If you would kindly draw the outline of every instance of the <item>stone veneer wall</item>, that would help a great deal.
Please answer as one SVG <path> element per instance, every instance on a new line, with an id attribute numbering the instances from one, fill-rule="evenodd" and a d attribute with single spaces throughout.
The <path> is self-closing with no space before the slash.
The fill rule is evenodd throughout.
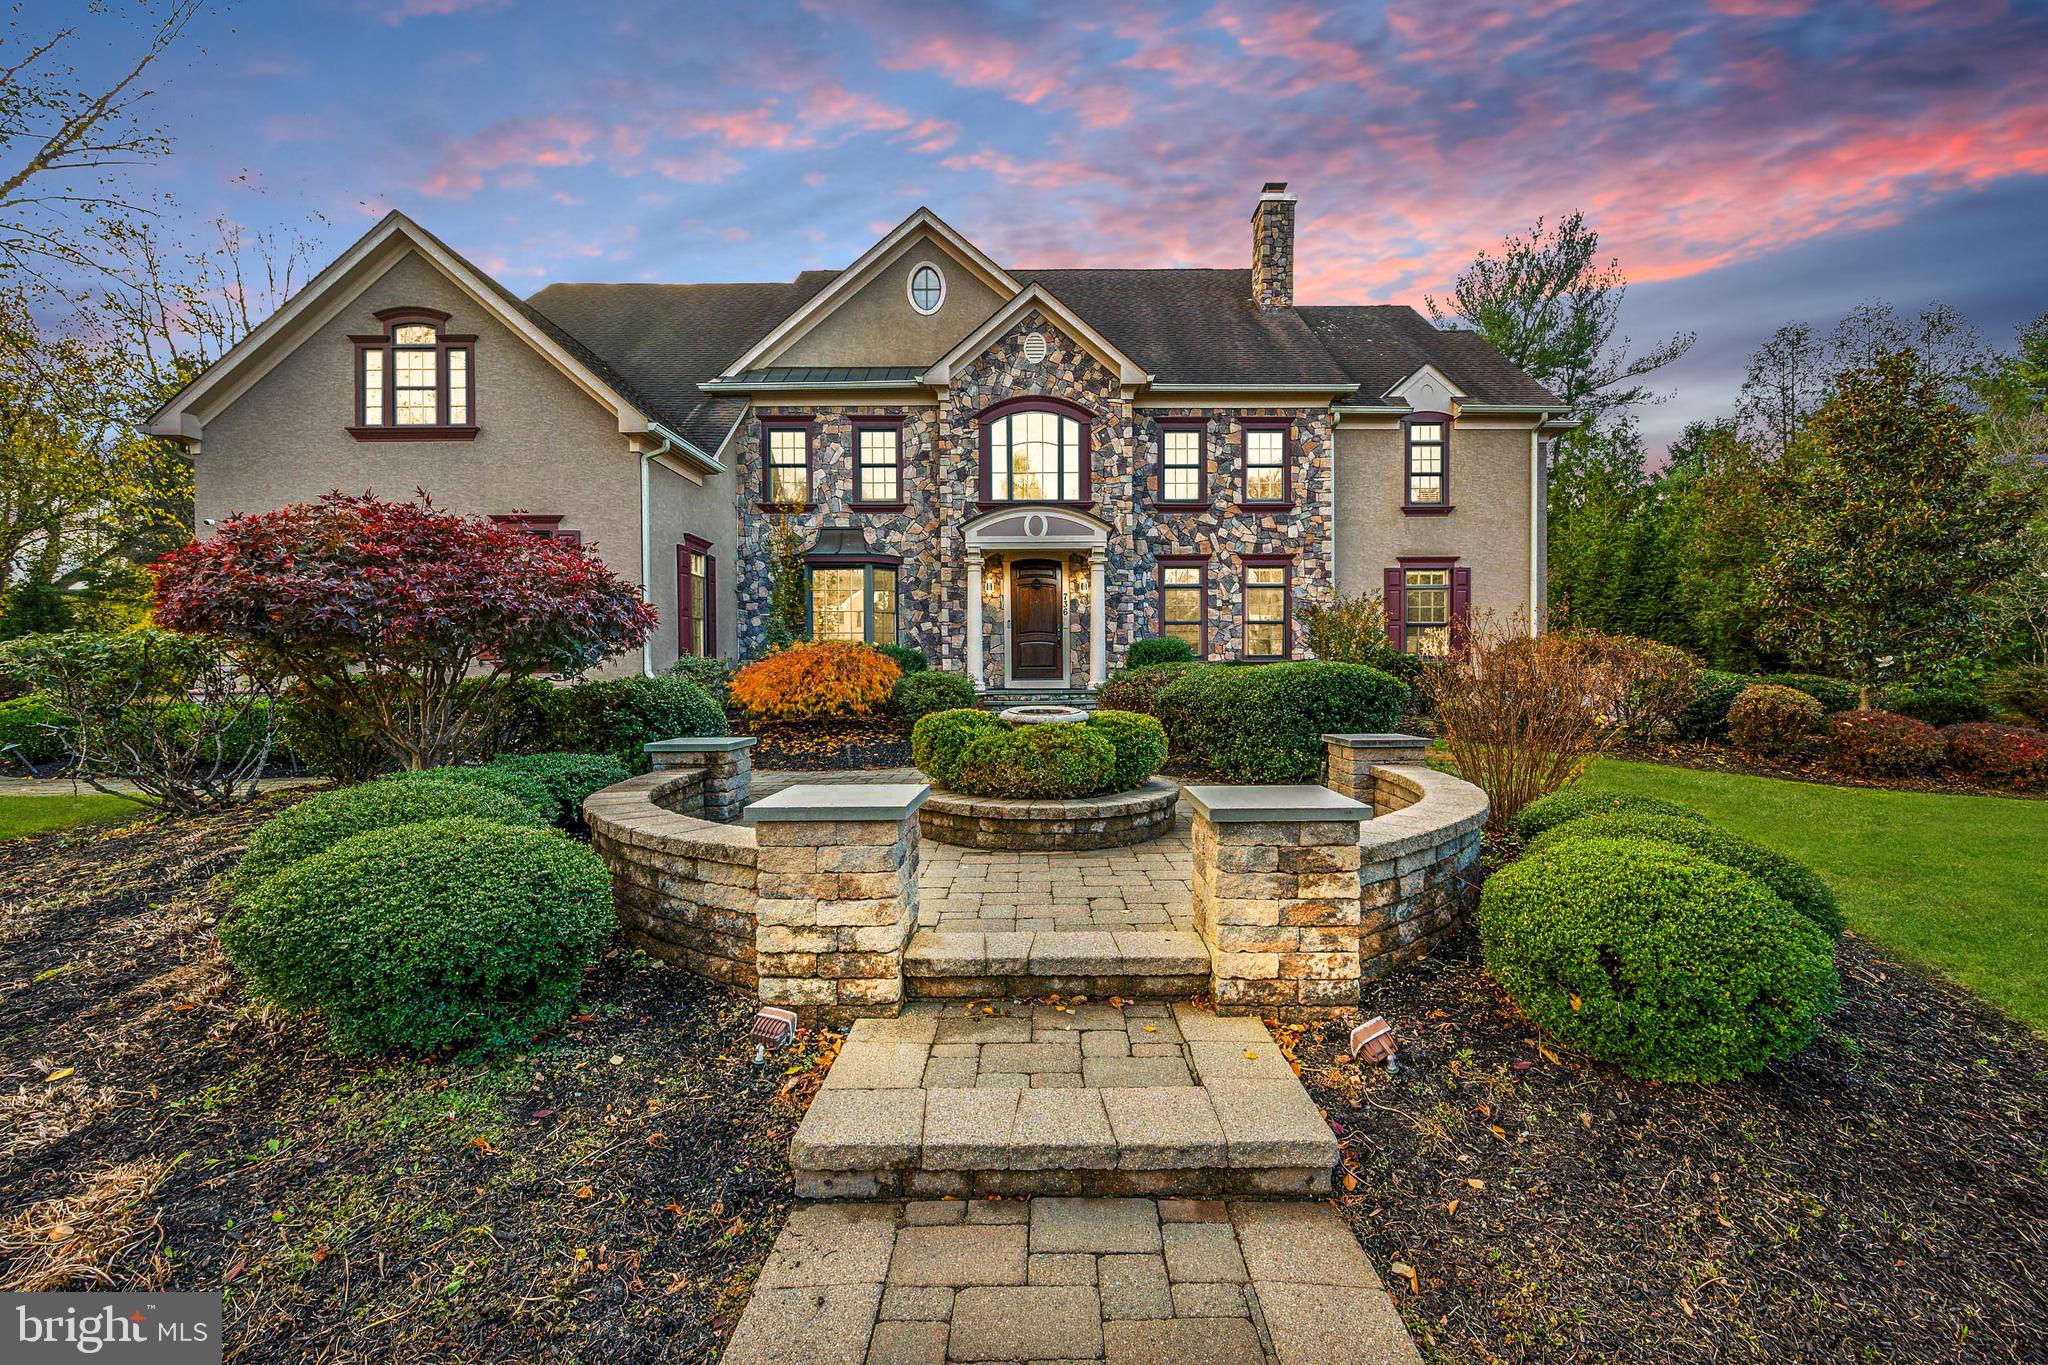
<path id="1" fill-rule="evenodd" d="M 1360 827 L 1361 914 L 1359 947 L 1362 980 L 1373 980 L 1395 967 L 1426 955 L 1438 941 L 1462 927 L 1476 906 L 1481 879 L 1479 871 L 1482 832 L 1489 808 L 1486 796 L 1477 786 L 1419 764 L 1374 764 L 1371 801 L 1377 817 Z"/>
<path id="2" fill-rule="evenodd" d="M 653 956 L 721 982 L 750 989 L 756 987 L 756 837 L 753 829 L 701 820 L 703 768 L 651 772 L 601 790 L 586 800 L 583 813 L 595 848 L 612 872 L 614 905 L 626 938 Z"/>
<path id="3" fill-rule="evenodd" d="M 899 558 L 899 638 L 946 669 L 964 669 L 967 578 L 962 524 L 979 513 L 980 413 L 993 403 L 1025 395 L 1064 398 L 1093 412 L 1091 474 L 1095 513 L 1111 527 L 1106 554 L 1106 666 L 1115 668 L 1132 641 L 1157 633 L 1156 556 L 1209 555 L 1210 654 L 1234 658 L 1242 645 L 1240 554 L 1292 554 L 1296 608 L 1329 595 L 1334 581 L 1333 440 L 1327 412 L 1312 408 L 1221 410 L 1163 407 L 1135 411 L 1114 375 L 1042 313 L 1032 309 L 956 375 L 936 407 L 907 405 L 789 407 L 765 404 L 742 427 L 737 481 L 743 539 L 738 559 L 739 645 L 743 654 L 759 647 L 767 614 L 766 536 L 772 515 L 761 510 L 761 419 L 782 415 L 814 418 L 813 509 L 793 515 L 806 543 L 826 527 L 858 527 L 870 553 Z M 1160 512 L 1151 507 L 1157 476 L 1158 416 L 1205 416 L 1209 508 L 1201 512 Z M 871 512 L 852 507 L 852 418 L 871 414 L 903 417 L 903 510 Z M 1263 511 L 1238 508 L 1244 418 L 1289 418 L 1292 431 L 1292 509 Z M 1046 555 L 1068 566 L 1069 683 L 1086 684 L 1089 627 L 1078 589 L 1087 583 L 1086 556 L 1057 551 Z M 999 685 L 1002 677 L 1004 576 L 993 560 L 985 571 L 984 654 L 989 679 Z M 1023 339 L 1035 330 L 1049 343 L 1046 358 L 1034 366 L 1023 357 Z"/>

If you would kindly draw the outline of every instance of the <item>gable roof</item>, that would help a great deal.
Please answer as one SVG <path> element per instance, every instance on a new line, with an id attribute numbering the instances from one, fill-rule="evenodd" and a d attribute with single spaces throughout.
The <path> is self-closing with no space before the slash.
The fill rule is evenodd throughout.
<path id="1" fill-rule="evenodd" d="M 1387 393 L 1426 365 L 1431 365 L 1465 392 L 1468 402 L 1484 405 L 1561 406 L 1554 394 L 1518 369 L 1475 332 L 1438 329 L 1413 308 L 1403 305 L 1300 306 L 1295 309 L 1331 356 L 1357 384 L 1357 390 L 1338 405 L 1384 406 Z"/>
<path id="2" fill-rule="evenodd" d="M 1016 318 L 1034 307 L 1049 316 L 1116 373 L 1122 385 L 1137 385 L 1149 382 L 1152 377 L 1140 364 L 1104 336 L 1084 318 L 1055 297 L 1042 281 L 1033 281 L 1014 296 L 924 372 L 924 381 L 938 388 L 950 384 L 952 368 L 976 354 Z"/>

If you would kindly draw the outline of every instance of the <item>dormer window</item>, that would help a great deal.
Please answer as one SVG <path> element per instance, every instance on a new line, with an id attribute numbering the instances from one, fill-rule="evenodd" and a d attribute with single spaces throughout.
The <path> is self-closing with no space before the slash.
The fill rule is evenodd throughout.
<path id="1" fill-rule="evenodd" d="M 476 434 L 473 354 L 474 336 L 451 334 L 446 327 L 449 315 L 436 309 L 410 308 L 386 310 L 376 315 L 386 328 L 381 334 L 351 337 L 356 347 L 356 421 L 348 430 L 359 439 L 468 439 Z"/>

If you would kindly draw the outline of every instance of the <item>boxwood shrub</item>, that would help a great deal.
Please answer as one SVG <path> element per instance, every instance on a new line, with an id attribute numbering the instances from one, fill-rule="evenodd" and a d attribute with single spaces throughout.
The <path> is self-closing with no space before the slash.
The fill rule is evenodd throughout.
<path id="1" fill-rule="evenodd" d="M 625 780 L 630 774 L 614 755 L 556 752 L 500 758 L 490 766 L 503 770 L 530 775 L 542 782 L 560 805 L 556 822 L 569 827 L 579 823 L 583 802 L 595 791 Z"/>
<path id="2" fill-rule="evenodd" d="M 1838 938 L 1844 929 L 1842 913 L 1834 895 L 1818 875 L 1798 861 L 1700 819 L 1635 811 L 1586 816 L 1552 828 L 1529 844 L 1527 853 L 1538 853 L 1566 840 L 1585 838 L 1605 839 L 1622 838 L 1650 839 L 1683 847 L 1721 864 L 1755 877 L 1832 938 Z"/>
<path id="3" fill-rule="evenodd" d="M 1739 749 L 1754 755 L 1783 756 L 1797 752 L 1820 726 L 1825 707 L 1808 693 L 1781 685 L 1759 684 L 1744 688 L 1728 711 L 1728 731 L 1731 742 Z"/>
<path id="4" fill-rule="evenodd" d="M 1118 753 L 1106 733 L 1082 724 L 1037 724 L 995 730 L 971 739 L 959 759 L 952 787 L 976 796 L 1012 799 L 1067 799 L 1102 792 L 1111 787 Z"/>
<path id="5" fill-rule="evenodd" d="M 1558 826 L 1593 816 L 1627 812 L 1673 816 L 1706 822 L 1706 817 L 1688 807 L 1659 798 L 1628 793 L 1598 791 L 1581 786 L 1571 786 L 1542 797 L 1524 807 L 1512 820 L 1512 829 L 1523 839 L 1532 840 Z"/>
<path id="6" fill-rule="evenodd" d="M 1153 706 L 1175 755 L 1232 781 L 1254 783 L 1314 782 L 1320 772 L 1325 748 L 1321 737 L 1325 732 L 1391 730 L 1398 718 L 1408 689 L 1394 677 L 1366 665 L 1313 661 L 1194 668 L 1159 692 Z"/>
<path id="7" fill-rule="evenodd" d="M 1110 791 L 1128 791 L 1144 783 L 1163 766 L 1168 752 L 1168 743 L 1163 727 L 1157 719 L 1148 715 L 1098 708 L 1085 724 L 1109 739 L 1115 751 L 1115 760 L 1109 787 Z"/>
<path id="8" fill-rule="evenodd" d="M 972 708 L 961 708 L 927 715 L 916 722 L 912 728 L 911 753 L 914 766 L 942 787 L 954 787 L 961 758 L 970 743 L 986 735 L 1004 730 L 1004 723 L 988 712 Z"/>
<path id="9" fill-rule="evenodd" d="M 1524 1015 L 1547 1034 L 1638 1075 L 1670 1080 L 1715 1081 L 1736 1077 L 1797 1052 L 1814 1038 L 1839 996 L 1830 937 L 1757 879 L 1684 848 L 1651 839 L 1565 839 L 1496 873 L 1484 884 L 1478 917 L 1486 966 Z"/>
<path id="10" fill-rule="evenodd" d="M 596 854 L 553 830 L 517 827 L 485 819 L 455 818 L 361 832 L 243 891 L 219 935 L 225 953 L 260 995 L 284 1007 L 322 1012 L 338 1050 L 365 1053 L 451 1051 L 471 1055 L 522 1044 L 566 1014 L 613 923 L 608 872 Z"/>
<path id="11" fill-rule="evenodd" d="M 1144 714 L 1154 714 L 1154 704 L 1159 693 L 1182 678 L 1196 666 L 1189 663 L 1167 663 L 1121 669 L 1110 675 L 1097 694 L 1097 702 L 1102 708 Z"/>
<path id="12" fill-rule="evenodd" d="M 927 715 L 947 710 L 972 708 L 977 697 L 971 680 L 963 674 L 934 671 L 907 671 L 894 687 L 893 704 L 898 714 L 913 722 Z"/>
<path id="13" fill-rule="evenodd" d="M 930 667 L 928 658 L 922 651 L 901 645 L 884 643 L 874 646 L 876 650 L 897 663 L 901 672 L 905 677 L 926 671 Z"/>
<path id="14" fill-rule="evenodd" d="M 1126 668 L 1137 668 L 1166 663 L 1190 663 L 1194 661 L 1194 650 L 1185 640 L 1168 637 L 1140 639 L 1134 642 L 1127 651 L 1125 662 Z"/>
<path id="15" fill-rule="evenodd" d="M 1697 674 L 1692 701 L 1682 709 L 1674 721 L 1674 730 L 1679 738 L 1695 741 L 1720 739 L 1727 734 L 1729 708 L 1741 692 L 1752 680 L 1744 675 L 1718 670 L 1706 669 Z"/>
<path id="16" fill-rule="evenodd" d="M 1943 761 L 1945 747 L 1934 725 L 1887 711 L 1854 710 L 1835 713 L 1827 718 L 1827 744 L 1829 765 L 1843 772 L 1863 776 L 1905 775 L 1928 772 Z"/>
<path id="17" fill-rule="evenodd" d="M 556 743 L 574 751 L 612 754 L 632 773 L 645 773 L 651 765 L 644 744 L 663 739 L 726 735 L 729 729 L 723 705 L 685 677 L 669 675 L 583 682 L 564 689 L 556 703 L 559 719 Z"/>
<path id="18" fill-rule="evenodd" d="M 1951 725 L 1990 721 L 1993 710 L 1981 693 L 1973 687 L 1963 685 L 1907 684 L 1885 689 L 1881 696 L 1884 710 L 1922 722 L 1937 729 Z"/>
<path id="19" fill-rule="evenodd" d="M 1825 714 L 1856 708 L 1860 703 L 1859 688 L 1854 684 L 1843 680 L 1806 673 L 1779 673 L 1763 675 L 1755 680 L 1757 684 L 1782 687 L 1803 693 L 1818 702 Z"/>
<path id="20" fill-rule="evenodd" d="M 512 825 L 537 826 L 546 823 L 529 805 L 498 789 L 443 781 L 382 779 L 361 785 L 322 793 L 283 811 L 255 829 L 233 878 L 237 887 L 246 888 L 349 837 L 366 831 L 459 816 L 471 816 Z"/>
<path id="21" fill-rule="evenodd" d="M 542 779 L 530 772 L 491 764 L 478 766 L 448 766 L 389 774 L 378 781 L 393 783 L 425 781 L 484 787 L 503 792 L 524 804 L 546 823 L 555 823 L 562 815 L 563 803 Z"/>

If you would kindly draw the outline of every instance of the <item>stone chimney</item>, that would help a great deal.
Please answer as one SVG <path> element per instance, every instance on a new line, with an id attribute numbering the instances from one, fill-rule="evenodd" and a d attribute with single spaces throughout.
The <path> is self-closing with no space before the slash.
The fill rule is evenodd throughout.
<path id="1" fill-rule="evenodd" d="M 1263 312 L 1293 307 L 1295 196 L 1287 192 L 1286 182 L 1268 182 L 1264 186 L 1253 215 L 1254 249 L 1252 268 L 1252 290 L 1254 301 Z"/>

